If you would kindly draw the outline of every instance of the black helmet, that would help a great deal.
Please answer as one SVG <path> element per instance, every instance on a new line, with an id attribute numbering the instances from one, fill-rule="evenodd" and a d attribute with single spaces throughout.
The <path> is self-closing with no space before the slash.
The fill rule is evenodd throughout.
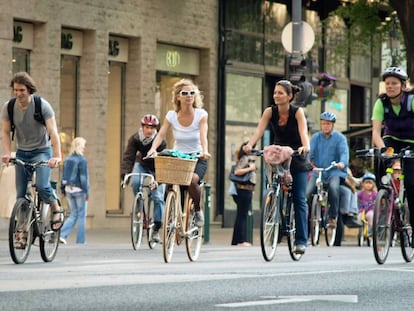
<path id="1" fill-rule="evenodd" d="M 403 82 L 405 82 L 408 78 L 408 76 L 406 72 L 400 68 L 398 67 L 390 67 L 386 69 L 382 75 L 382 79 L 384 82 L 386 78 L 389 77 L 395 77 L 399 79 Z"/>

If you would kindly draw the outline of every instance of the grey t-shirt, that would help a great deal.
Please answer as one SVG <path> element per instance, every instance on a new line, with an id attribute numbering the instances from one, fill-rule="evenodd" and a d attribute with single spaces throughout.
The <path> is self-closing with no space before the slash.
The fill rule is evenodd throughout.
<path id="1" fill-rule="evenodd" d="M 46 127 L 42 124 L 34 119 L 35 105 L 33 95 L 31 103 L 26 109 L 21 109 L 17 103 L 15 102 L 13 116 L 14 114 L 15 134 L 17 149 L 28 151 L 50 147 L 51 145 Z M 50 104 L 42 98 L 41 109 L 43 117 L 46 121 L 54 116 L 54 112 Z M 8 100 L 3 106 L 1 115 L 3 120 L 9 121 L 9 118 L 7 108 Z"/>

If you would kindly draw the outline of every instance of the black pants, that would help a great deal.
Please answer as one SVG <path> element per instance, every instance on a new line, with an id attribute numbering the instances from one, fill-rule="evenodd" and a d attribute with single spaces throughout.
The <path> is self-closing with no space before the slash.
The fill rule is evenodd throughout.
<path id="1" fill-rule="evenodd" d="M 232 245 L 236 245 L 239 243 L 247 242 L 247 222 L 248 214 L 252 204 L 253 191 L 244 189 L 237 189 L 237 196 L 232 196 L 237 205 L 237 212 L 233 230 Z"/>

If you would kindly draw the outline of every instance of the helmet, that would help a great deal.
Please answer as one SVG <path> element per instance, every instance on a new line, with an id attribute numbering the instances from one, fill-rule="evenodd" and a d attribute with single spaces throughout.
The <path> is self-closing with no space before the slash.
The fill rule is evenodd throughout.
<path id="1" fill-rule="evenodd" d="M 141 120 L 141 125 L 147 125 L 155 127 L 159 125 L 159 121 L 157 117 L 153 115 L 149 114 L 145 115 L 144 115 Z"/>
<path id="2" fill-rule="evenodd" d="M 334 123 L 336 122 L 336 118 L 335 114 L 334 114 L 330 112 L 327 111 L 323 112 L 320 116 L 320 120 L 324 120 L 329 121 Z"/>
<path id="3" fill-rule="evenodd" d="M 383 82 L 387 77 L 395 77 L 401 80 L 402 81 L 406 81 L 408 78 L 408 76 L 406 72 L 400 68 L 398 67 L 390 67 L 385 70 L 386 71 L 382 74 L 382 78 Z"/>
<path id="4" fill-rule="evenodd" d="M 375 182 L 376 180 L 376 179 L 375 175 L 369 172 L 368 172 L 364 174 L 362 178 L 362 181 L 369 180 L 371 180 Z"/>

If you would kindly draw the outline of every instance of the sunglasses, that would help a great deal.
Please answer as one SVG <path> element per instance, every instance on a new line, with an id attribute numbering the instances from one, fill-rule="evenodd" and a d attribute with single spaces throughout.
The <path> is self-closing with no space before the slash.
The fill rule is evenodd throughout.
<path id="1" fill-rule="evenodd" d="M 193 96 L 197 93 L 193 90 L 191 91 L 181 91 L 178 93 L 182 96 Z"/>
<path id="2" fill-rule="evenodd" d="M 277 82 L 276 85 L 289 86 L 291 86 L 292 85 L 290 81 L 288 80 L 281 80 Z"/>

